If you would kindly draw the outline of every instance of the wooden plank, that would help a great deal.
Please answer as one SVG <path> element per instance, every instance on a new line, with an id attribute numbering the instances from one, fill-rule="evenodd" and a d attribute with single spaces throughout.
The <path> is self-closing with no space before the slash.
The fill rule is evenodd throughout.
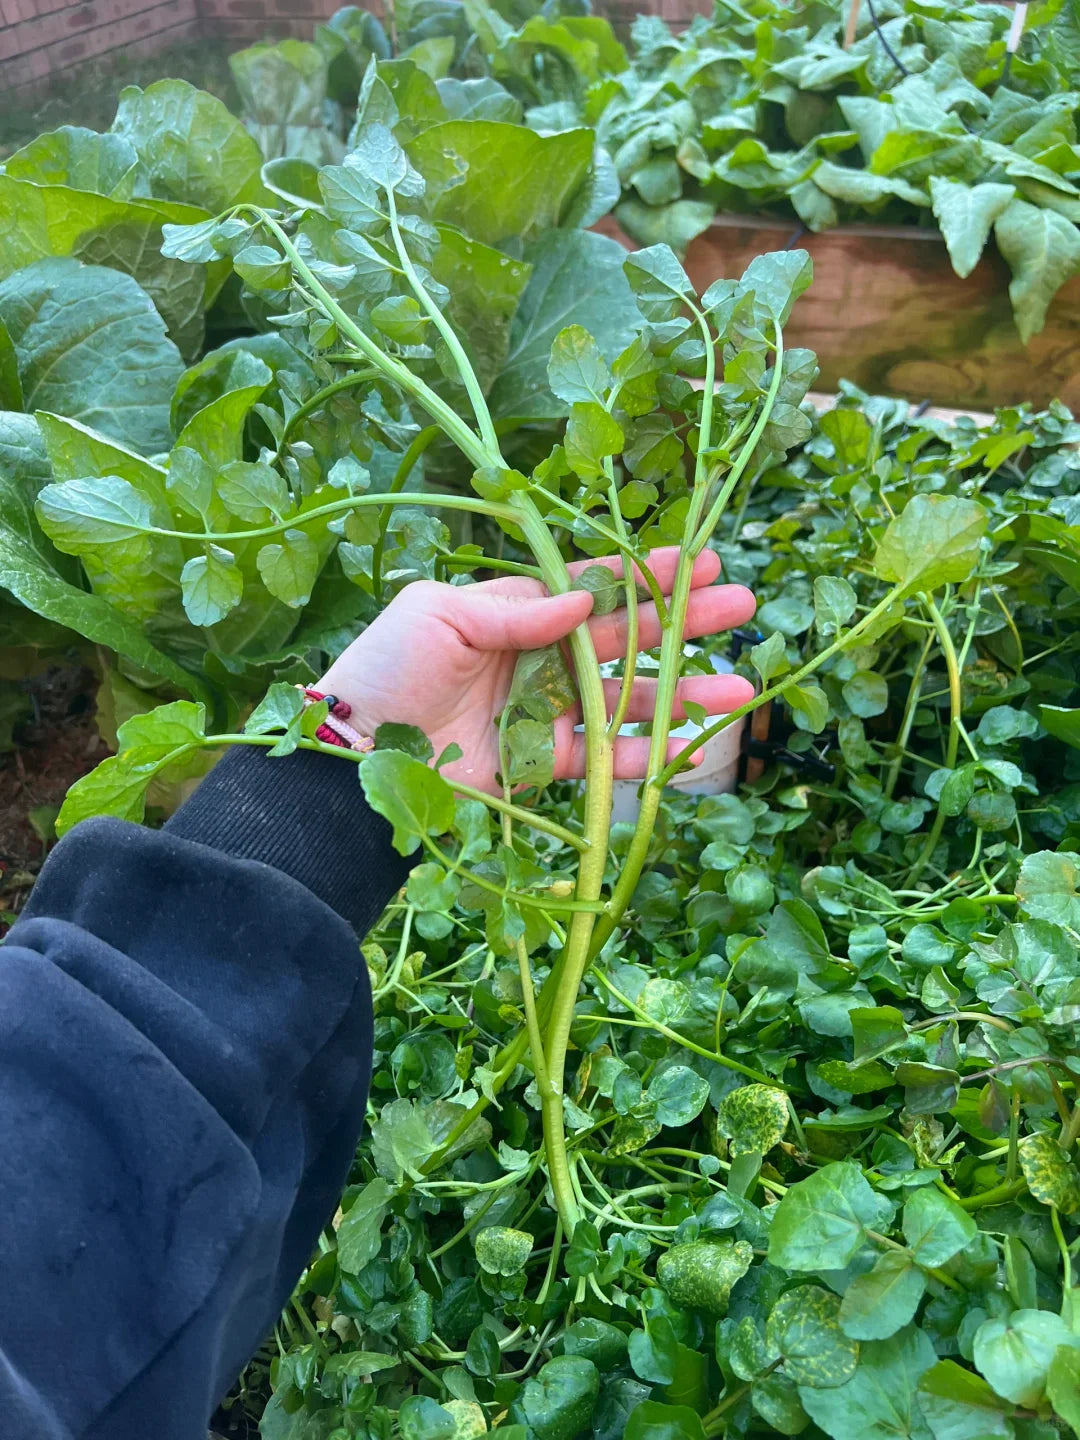
<path id="1" fill-rule="evenodd" d="M 813 286 L 798 302 L 785 333 L 786 344 L 815 350 L 821 369 L 821 389 L 834 391 L 843 377 L 869 391 L 947 407 L 975 407 L 986 410 L 1027 401 L 1041 407 L 1055 397 L 1080 410 L 1080 276 L 1068 282 L 1053 300 L 1045 329 L 1024 347 L 1015 328 L 1008 293 L 1009 269 L 991 245 L 967 280 L 955 276 L 941 234 L 928 228 L 848 225 L 818 234 L 802 231 L 792 222 L 769 217 L 720 216 L 689 248 L 685 266 L 699 293 L 718 277 L 738 277 L 757 254 L 794 245 L 808 249 L 816 268 Z M 633 247 L 610 219 L 604 231 Z"/>

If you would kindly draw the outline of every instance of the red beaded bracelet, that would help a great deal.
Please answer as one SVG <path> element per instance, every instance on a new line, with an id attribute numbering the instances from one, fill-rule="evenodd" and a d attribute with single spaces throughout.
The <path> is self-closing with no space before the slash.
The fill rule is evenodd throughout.
<path id="1" fill-rule="evenodd" d="M 347 722 L 352 712 L 350 704 L 331 694 L 327 694 L 302 686 L 298 686 L 305 698 L 305 705 L 327 701 L 329 709 L 326 719 L 315 731 L 316 738 L 325 743 L 363 753 L 371 751 L 375 748 L 375 741 L 369 736 L 363 735 Z"/>

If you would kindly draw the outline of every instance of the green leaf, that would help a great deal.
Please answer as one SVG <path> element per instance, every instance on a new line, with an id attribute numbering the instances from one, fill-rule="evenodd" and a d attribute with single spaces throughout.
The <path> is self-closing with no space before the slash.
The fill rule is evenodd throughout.
<path id="1" fill-rule="evenodd" d="M 852 713 L 862 718 L 869 718 L 884 714 L 888 707 L 889 700 L 888 683 L 882 676 L 874 672 L 859 670 L 844 684 L 842 690 L 844 701 Z"/>
<path id="2" fill-rule="evenodd" d="M 308 604 L 318 574 L 320 559 L 318 548 L 306 532 L 289 528 L 284 533 L 280 544 L 266 544 L 257 554 L 257 568 L 266 588 L 273 596 L 292 608 L 300 608 Z"/>
<path id="3" fill-rule="evenodd" d="M 739 283 L 742 290 L 754 293 L 756 305 L 777 323 L 783 325 L 788 321 L 796 299 L 809 288 L 813 277 L 813 264 L 808 253 L 802 248 L 757 255 L 746 268 Z"/>
<path id="4" fill-rule="evenodd" d="M 401 1440 L 456 1440 L 458 1429 L 454 1415 L 429 1396 L 418 1394 L 410 1394 L 402 1401 L 398 1414 L 398 1426 Z"/>
<path id="5" fill-rule="evenodd" d="M 763 685 L 767 686 L 771 680 L 787 672 L 790 668 L 787 658 L 784 635 L 777 629 L 765 641 L 753 646 L 750 652 L 751 662 L 761 679 Z"/>
<path id="6" fill-rule="evenodd" d="M 518 707 L 535 720 L 551 722 L 576 704 L 577 692 L 574 680 L 559 643 L 534 650 L 521 652 L 517 659 L 506 704 L 508 709 Z"/>
<path id="7" fill-rule="evenodd" d="M 874 572 L 881 580 L 901 582 L 906 590 L 932 590 L 945 583 L 966 580 L 975 567 L 988 518 L 986 510 L 977 502 L 952 496 L 915 495 L 889 525 L 877 548 L 874 559 Z"/>
<path id="8" fill-rule="evenodd" d="M 350 1274 L 359 1274 L 378 1254 L 381 1247 L 381 1228 L 388 1212 L 393 1191 L 385 1179 L 377 1178 L 370 1181 L 363 1187 L 342 1219 L 337 1230 L 337 1257 L 341 1269 Z"/>
<path id="9" fill-rule="evenodd" d="M 717 1131 L 731 1141 L 731 1155 L 746 1153 L 766 1154 L 784 1138 L 789 1121 L 788 1105 L 785 1091 L 759 1083 L 743 1084 L 729 1093 L 720 1104 L 717 1119 Z"/>
<path id="10" fill-rule="evenodd" d="M 998 246 L 1014 275 L 1009 288 L 1018 331 L 1025 344 L 1043 329 L 1050 304 L 1060 287 L 1080 270 L 1080 236 L 1074 223 L 1054 211 L 1014 199 L 995 222 L 995 236 Z"/>
<path id="11" fill-rule="evenodd" d="M 630 1414 L 623 1434 L 624 1440 L 704 1440 L 705 1434 L 700 1416 L 689 1407 L 668 1405 L 649 1400 L 639 1404 Z"/>
<path id="12" fill-rule="evenodd" d="M 880 1229 L 888 1224 L 892 1211 L 891 1203 L 875 1193 L 856 1165 L 844 1161 L 827 1165 L 791 1188 L 775 1208 L 769 1239 L 769 1262 L 784 1269 L 799 1271 L 842 1268 L 850 1262 L 866 1239 L 866 1228 Z"/>
<path id="13" fill-rule="evenodd" d="M 829 702 L 827 696 L 820 686 L 812 683 L 801 685 L 790 685 L 785 693 L 785 698 L 791 709 L 794 718 L 799 728 L 816 734 L 821 732 L 828 722 L 829 710 Z"/>
<path id="14" fill-rule="evenodd" d="M 84 636 L 94 644 L 104 646 L 190 694 L 203 694 L 200 682 L 152 644 L 141 625 L 131 621 L 100 596 L 89 593 L 76 584 L 77 568 L 49 543 L 38 524 L 34 511 L 35 496 L 49 478 L 50 469 L 38 423 L 30 416 L 0 413 L 0 585 L 31 612 Z M 21 612 L 20 628 L 26 628 L 27 612 Z"/>
<path id="15" fill-rule="evenodd" d="M 923 1417 L 918 1400 L 918 1385 L 922 1376 L 937 1359 L 933 1347 L 925 1334 L 910 1327 L 888 1340 L 864 1343 L 860 1348 L 859 1363 L 854 1376 L 840 1388 L 822 1390 L 799 1386 L 799 1398 L 813 1421 L 834 1440 L 899 1440 L 931 1440 L 931 1433 Z"/>
<path id="16" fill-rule="evenodd" d="M 255 140 L 219 99 L 180 80 L 159 80 L 143 90 L 131 85 L 121 92 L 112 131 L 134 146 L 154 196 L 199 206 L 214 215 L 236 204 L 260 204 L 267 198 L 260 179 L 263 156 Z"/>
<path id="17" fill-rule="evenodd" d="M 117 731 L 119 752 L 71 786 L 56 821 L 56 834 L 62 836 L 79 821 L 100 814 L 136 822 L 143 818 L 147 788 L 163 769 L 175 769 L 177 779 L 192 772 L 191 753 L 198 754 L 205 731 L 206 709 L 200 702 L 176 701 L 126 720 Z M 179 751 L 169 767 L 162 763 Z"/>
<path id="18" fill-rule="evenodd" d="M 489 398 L 496 417 L 547 417 L 566 413 L 566 404 L 552 395 L 548 385 L 547 368 L 554 339 L 570 322 L 595 335 L 602 354 L 610 362 L 625 350 L 643 323 L 621 266 L 626 252 L 614 241 L 592 232 L 576 231 L 553 231 L 526 248 L 524 258 L 533 268 L 514 316 L 506 360 Z"/>
<path id="19" fill-rule="evenodd" d="M 770 1374 L 755 1380 L 752 1385 L 751 1400 L 755 1412 L 776 1431 L 783 1435 L 798 1435 L 808 1426 L 809 1419 L 799 1400 L 797 1386 L 784 1374 Z"/>
<path id="20" fill-rule="evenodd" d="M 511 340 L 512 327 L 519 303 L 532 273 L 532 267 L 528 262 L 515 260 L 492 247 L 483 245 L 450 227 L 439 227 L 439 245 L 431 265 L 433 278 L 450 291 L 450 302 L 446 312 L 464 347 L 483 389 L 487 391 L 503 371 Z"/>
<path id="21" fill-rule="evenodd" d="M 973 1359 L 978 1370 L 997 1392 L 1017 1405 L 1036 1408 L 1044 1398 L 1049 1370 L 1059 1346 L 1078 1347 L 1080 1340 L 1057 1314 L 1041 1310 L 1015 1310 L 1007 1318 L 996 1317 L 985 1320 L 974 1334 Z"/>
<path id="22" fill-rule="evenodd" d="M 216 482 L 216 492 L 229 512 L 247 525 L 262 526 L 282 519 L 295 509 L 285 481 L 279 473 L 267 464 L 235 461 L 221 469 Z"/>
<path id="23" fill-rule="evenodd" d="M 1080 1176 L 1069 1154 L 1061 1148 L 1051 1135 L 1041 1132 L 1024 1137 L 1019 1144 L 1020 1164 L 1031 1195 L 1043 1204 L 1054 1206 L 1066 1216 L 1080 1212 Z"/>
<path id="24" fill-rule="evenodd" d="M 679 1126 L 689 1124 L 700 1114 L 709 1097 L 709 1083 L 694 1071 L 683 1065 L 673 1065 L 660 1073 L 651 1081 L 645 1097 L 655 1105 L 656 1118 L 662 1126 Z"/>
<path id="25" fill-rule="evenodd" d="M 42 527 L 53 543 L 69 554 L 84 554 L 100 546 L 121 545 L 133 562 L 149 553 L 148 530 L 153 524 L 149 501 L 130 482 L 116 475 L 47 485 L 39 493 L 36 509 Z"/>
<path id="26" fill-rule="evenodd" d="M 434 758 L 434 751 L 429 739 L 419 727 L 393 722 L 385 722 L 378 726 L 374 735 L 376 749 L 381 750 L 387 749 L 400 751 L 425 763 Z"/>
<path id="27" fill-rule="evenodd" d="M 426 202 L 429 219 L 453 225 L 475 240 L 497 248 L 507 241 L 527 244 L 561 223 L 592 164 L 594 140 L 590 130 L 574 129 L 543 135 L 516 125 L 476 119 L 454 120 L 428 128 L 407 145 L 408 156 L 427 183 Z"/>
<path id="28" fill-rule="evenodd" d="M 962 278 L 971 274 L 980 258 L 992 226 L 1015 196 L 1015 186 L 988 182 L 970 185 L 933 174 L 929 181 L 934 213 L 944 236 L 955 271 Z"/>
<path id="29" fill-rule="evenodd" d="M 1070 745 L 1080 749 L 1080 708 L 1071 709 L 1055 706 L 1039 705 L 1039 721 L 1050 734 Z M 996 712 L 990 711 L 987 715 L 992 715 Z"/>
<path id="30" fill-rule="evenodd" d="M 657 244 L 631 253 L 624 262 L 624 269 L 642 314 L 651 322 L 661 323 L 672 319 L 681 312 L 686 301 L 694 298 L 693 286 L 673 250 L 666 244 Z"/>
<path id="31" fill-rule="evenodd" d="M 371 321 L 388 338 L 399 345 L 412 346 L 423 343 L 427 325 L 431 322 L 426 314 L 422 312 L 418 301 L 413 296 L 390 296 L 374 306 L 371 312 Z"/>
<path id="32" fill-rule="evenodd" d="M 895 1334 L 913 1319 L 925 1289 L 925 1277 L 908 1254 L 890 1250 L 879 1257 L 871 1270 L 854 1278 L 844 1293 L 840 1314 L 840 1323 L 845 1333 L 857 1340 L 884 1340 Z"/>
<path id="33" fill-rule="evenodd" d="M 201 626 L 209 626 L 217 623 L 239 603 L 243 592 L 243 578 L 232 554 L 223 548 L 210 544 L 205 554 L 193 557 L 184 566 L 180 576 L 184 608 L 192 623 Z"/>
<path id="34" fill-rule="evenodd" d="M 508 1276 L 516 1274 L 523 1270 L 533 1247 L 533 1237 L 525 1232 L 501 1226 L 488 1226 L 477 1233 L 474 1245 L 477 1260 L 482 1270 L 489 1274 Z"/>
<path id="35" fill-rule="evenodd" d="M 282 290 L 289 286 L 292 274 L 291 262 L 272 247 L 267 245 L 249 245 L 240 250 L 233 258 L 233 269 L 251 290 Z"/>
<path id="36" fill-rule="evenodd" d="M 1080 1432 L 1080 1349 L 1073 1344 L 1059 1346 L 1052 1359 L 1047 1373 L 1046 1394 L 1057 1414 L 1076 1431 Z"/>
<path id="37" fill-rule="evenodd" d="M 5 160 L 4 169 L 7 175 L 41 185 L 64 186 L 128 200 L 133 192 L 138 157 L 133 146 L 120 135 L 99 133 L 82 127 L 64 125 L 37 137 Z"/>
<path id="38" fill-rule="evenodd" d="M 671 1246 L 660 1258 L 657 1264 L 657 1279 L 669 1298 L 677 1305 L 705 1310 L 714 1315 L 726 1314 L 731 1288 L 748 1271 L 753 1258 L 753 1248 L 744 1241 L 702 1239 Z"/>
<path id="39" fill-rule="evenodd" d="M 1016 884 L 1016 892 L 1025 913 L 1033 918 L 1042 919 L 1074 929 L 1080 929 L 1080 856 L 1065 852 L 1041 851 L 1024 857 Z"/>
<path id="40" fill-rule="evenodd" d="M 574 580 L 572 588 L 588 591 L 594 598 L 592 615 L 603 615 L 611 613 L 624 602 L 624 582 L 614 574 L 610 567 L 602 565 L 590 565 Z"/>
<path id="41" fill-rule="evenodd" d="M 1014 1429 L 1001 1400 L 984 1380 L 950 1360 L 943 1360 L 930 1367 L 922 1377 L 919 1387 L 919 1403 L 935 1440 L 1013 1440 Z"/>
<path id="42" fill-rule="evenodd" d="M 620 452 L 624 443 L 623 433 L 618 424 L 602 405 L 592 401 L 574 403 L 571 408 L 564 441 L 567 462 L 575 473 L 586 482 L 604 479 L 604 459 Z"/>
<path id="43" fill-rule="evenodd" d="M 398 751 L 385 750 L 369 753 L 360 765 L 360 777 L 368 803 L 394 827 L 393 844 L 401 855 L 410 855 L 427 835 L 435 837 L 449 830 L 454 820 L 454 795 L 450 785 L 428 766 Z"/>
<path id="44" fill-rule="evenodd" d="M 932 1187 L 928 1186 L 915 1192 L 905 1204 L 903 1215 L 903 1231 L 917 1264 L 934 1268 L 943 1265 L 973 1240 L 978 1232 L 973 1218 L 951 1199 Z"/>
<path id="45" fill-rule="evenodd" d="M 41 260 L 0 282 L 0 317 L 15 347 L 26 409 L 57 412 L 112 435 L 134 448 L 148 453 L 169 447 L 169 401 L 184 366 L 151 299 L 131 277 L 103 267 L 81 265 L 70 257 Z"/>
<path id="46" fill-rule="evenodd" d="M 559 332 L 552 345 L 547 371 L 551 391 L 570 406 L 578 402 L 594 402 L 602 404 L 612 381 L 611 372 L 593 337 L 581 325 L 573 325 Z"/>
<path id="47" fill-rule="evenodd" d="M 766 1340 L 770 1350 L 783 1357 L 785 1375 L 796 1384 L 819 1388 L 829 1388 L 845 1384 L 854 1374 L 860 1347 L 841 1330 L 839 1319 L 842 1305 L 838 1296 L 817 1286 L 801 1285 L 784 1293 L 770 1312 L 766 1328 Z"/>
<path id="48" fill-rule="evenodd" d="M 856 592 L 846 580 L 828 576 L 815 577 L 813 590 L 814 598 L 815 622 L 822 636 L 830 636 L 838 634 L 854 615 L 857 604 Z"/>
<path id="49" fill-rule="evenodd" d="M 544 1364 L 535 1377 L 527 1380 L 510 1408 L 508 1418 L 511 1423 L 526 1424 L 535 1440 L 574 1440 L 588 1425 L 600 1390 L 600 1377 L 595 1365 L 583 1356 L 564 1355 L 555 1357 Z"/>

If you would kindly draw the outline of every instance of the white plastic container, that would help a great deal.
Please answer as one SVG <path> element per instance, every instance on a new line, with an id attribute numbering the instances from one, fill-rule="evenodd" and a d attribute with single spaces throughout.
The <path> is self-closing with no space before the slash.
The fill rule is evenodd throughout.
<path id="1" fill-rule="evenodd" d="M 732 792 L 737 788 L 743 733 L 746 718 L 731 724 L 706 743 L 702 765 L 680 772 L 669 784 L 668 789 L 684 794 L 705 795 Z M 612 818 L 614 822 L 634 822 L 640 809 L 639 782 L 616 780 L 613 787 Z M 670 730 L 672 738 L 692 738 L 701 732 L 701 728 L 691 721 Z M 713 656 L 710 660 L 715 673 L 731 673 L 734 667 L 725 657 Z M 623 726 L 621 734 L 635 734 L 636 726 Z M 694 647 L 687 647 L 686 654 L 692 655 L 701 653 Z"/>

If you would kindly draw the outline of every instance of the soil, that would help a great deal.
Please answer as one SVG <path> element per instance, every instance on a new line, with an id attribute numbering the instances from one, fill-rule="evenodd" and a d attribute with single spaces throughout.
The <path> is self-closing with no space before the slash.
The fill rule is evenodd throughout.
<path id="1" fill-rule="evenodd" d="M 57 664 L 26 682 L 34 713 L 15 729 L 15 749 L 0 756 L 0 935 L 23 903 L 53 841 L 52 821 L 70 785 L 110 753 L 96 731 L 94 696 L 97 678 L 86 666 Z"/>

